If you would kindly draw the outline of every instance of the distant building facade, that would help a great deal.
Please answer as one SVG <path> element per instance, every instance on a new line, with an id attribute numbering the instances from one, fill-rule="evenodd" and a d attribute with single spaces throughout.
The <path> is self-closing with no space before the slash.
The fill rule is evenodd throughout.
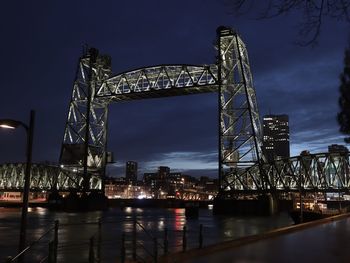
<path id="1" fill-rule="evenodd" d="M 137 162 L 131 161 L 127 161 L 126 164 L 126 174 L 125 178 L 128 183 L 134 185 L 138 184 L 137 183 L 137 178 L 138 166 Z"/>
<path id="2" fill-rule="evenodd" d="M 166 166 L 162 166 L 158 167 L 158 171 L 155 173 L 144 173 L 144 176 L 143 181 L 145 185 L 149 185 L 151 188 L 152 193 L 153 197 L 157 199 L 161 199 L 166 198 L 166 197 L 168 193 L 168 181 L 170 177 L 170 168 Z"/>
<path id="3" fill-rule="evenodd" d="M 159 177 L 161 180 L 165 180 L 169 177 L 170 173 L 170 168 L 166 166 L 162 166 L 158 167 L 158 173 Z"/>
<path id="4" fill-rule="evenodd" d="M 265 115 L 263 118 L 263 143 L 262 150 L 265 157 L 270 162 L 276 159 L 281 159 L 290 157 L 290 152 L 289 129 L 289 119 L 288 115 Z"/>
<path id="5" fill-rule="evenodd" d="M 153 173 L 144 173 L 143 181 L 144 185 L 149 187 L 153 198 L 158 199 L 169 199 L 176 198 L 174 199 L 193 200 L 206 200 L 210 199 L 215 196 L 218 190 L 218 180 L 205 177 L 201 178 L 201 181 L 194 177 L 177 172 L 170 172 L 170 167 L 160 166 L 157 172 Z"/>

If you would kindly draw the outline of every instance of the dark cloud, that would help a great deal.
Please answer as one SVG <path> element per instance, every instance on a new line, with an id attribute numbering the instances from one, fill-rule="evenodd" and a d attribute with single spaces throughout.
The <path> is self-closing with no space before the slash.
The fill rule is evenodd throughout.
<path id="1" fill-rule="evenodd" d="M 290 115 L 292 151 L 296 153 L 303 148 L 324 151 L 329 143 L 342 143 L 342 136 L 337 132 L 338 128 L 335 118 L 337 110 L 338 87 L 339 83 L 338 76 L 341 70 L 347 30 L 345 24 L 331 22 L 323 28 L 320 44 L 314 48 L 301 48 L 293 44 L 296 38 L 295 19 L 293 14 L 273 20 L 256 20 L 233 16 L 223 1 L 198 0 L 194 1 L 134 1 L 39 1 L 18 3 L 14 1 L 3 3 L 0 12 L 0 53 L 2 61 L 0 65 L 1 94 L 0 99 L 0 118 L 12 118 L 28 122 L 30 109 L 36 109 L 37 114 L 33 157 L 35 161 L 57 161 L 59 154 L 76 65 L 84 43 L 99 48 L 101 53 L 112 55 L 113 72 L 117 73 L 145 66 L 176 63 L 193 64 L 210 64 L 215 62 L 215 50 L 212 46 L 216 36 L 216 28 L 220 25 L 232 26 L 238 30 L 247 45 L 261 113 L 285 113 Z M 218 158 L 213 155 L 217 150 L 217 103 L 216 94 L 209 94 L 165 99 L 117 103 L 110 105 L 108 149 L 116 153 L 117 169 L 124 169 L 125 160 L 139 160 L 141 169 L 152 169 L 157 165 L 169 165 L 185 172 L 199 175 L 205 172 L 211 175 L 216 174 L 215 163 Z M 0 136 L 0 162 L 24 161 L 24 131 L 2 132 Z"/>

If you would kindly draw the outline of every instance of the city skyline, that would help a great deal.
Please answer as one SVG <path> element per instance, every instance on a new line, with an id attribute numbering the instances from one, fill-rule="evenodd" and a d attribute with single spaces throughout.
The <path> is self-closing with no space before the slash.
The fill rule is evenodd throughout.
<path id="1" fill-rule="evenodd" d="M 294 15 L 272 20 L 257 21 L 242 17 L 238 18 L 229 13 L 227 6 L 219 2 L 197 1 L 186 3 L 187 9 L 182 10 L 181 3 L 157 4 L 153 1 L 138 4 L 141 11 L 134 10 L 132 3 L 115 4 L 110 6 L 70 4 L 69 8 L 62 4 L 46 3 L 24 4 L 20 7 L 9 2 L 2 10 L 2 25 L 9 25 L 0 29 L 5 40 L 1 45 L 1 55 L 7 63 L 1 66 L 4 96 L 0 99 L 0 117 L 17 119 L 27 123 L 30 108 L 37 111 L 33 161 L 58 161 L 74 74 L 82 44 L 88 43 L 99 49 L 102 54 L 111 54 L 113 74 L 145 66 L 172 63 L 199 64 L 212 64 L 216 58 L 213 43 L 216 28 L 221 25 L 231 26 L 238 30 L 247 47 L 261 116 L 270 111 L 274 114 L 286 114 L 290 115 L 291 155 L 297 155 L 303 150 L 314 152 L 327 152 L 328 145 L 335 143 L 342 144 L 342 136 L 338 131 L 336 120 L 339 80 L 338 76 L 342 69 L 343 56 L 346 43 L 345 25 L 332 23 L 323 28 L 319 46 L 312 49 L 298 47 L 292 43 L 296 36 Z M 117 168 L 130 159 L 139 161 L 141 167 L 150 170 L 161 165 L 181 170 L 199 173 L 203 170 L 209 170 L 214 174 L 217 167 L 217 104 L 216 94 L 201 95 L 130 102 L 110 105 L 108 149 L 114 152 Z M 1 149 L 0 162 L 22 162 L 25 156 L 24 145 L 25 136 L 20 130 L 12 133 L 2 131 L 0 138 Z M 84 24 L 84 14 L 93 14 L 95 9 L 100 13 L 107 12 L 109 25 L 97 18 Z M 132 11 L 137 13 L 138 21 L 130 19 L 124 14 Z M 15 12 L 19 14 L 15 24 L 10 21 Z M 115 10 L 126 10 L 118 12 L 118 17 L 113 16 Z M 66 15 L 64 19 L 60 16 L 64 11 Z M 147 12 L 154 14 L 147 17 Z"/>

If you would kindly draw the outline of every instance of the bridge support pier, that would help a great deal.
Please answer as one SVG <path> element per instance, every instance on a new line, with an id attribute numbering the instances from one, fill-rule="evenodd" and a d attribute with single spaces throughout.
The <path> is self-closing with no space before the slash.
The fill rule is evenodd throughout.
<path id="1" fill-rule="evenodd" d="M 279 200 L 277 196 L 269 194 L 264 194 L 254 198 L 249 196 L 245 196 L 244 198 L 231 198 L 233 199 L 216 198 L 214 201 L 213 213 L 217 215 L 235 215 L 239 216 L 243 215 L 264 216 L 269 216 L 278 213 L 280 210 L 279 204 Z"/>

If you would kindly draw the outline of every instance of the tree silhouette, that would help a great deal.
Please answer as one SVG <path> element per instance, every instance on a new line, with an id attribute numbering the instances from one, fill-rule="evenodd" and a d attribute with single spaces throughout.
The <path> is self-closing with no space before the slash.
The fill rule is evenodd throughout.
<path id="1" fill-rule="evenodd" d="M 345 51 L 344 65 L 344 69 L 340 76 L 341 83 L 340 86 L 340 94 L 339 103 L 341 110 L 338 114 L 338 120 L 340 127 L 340 131 L 346 135 L 350 135 L 350 44 L 349 42 L 349 46 Z M 350 137 L 343 138 L 346 143 L 350 143 Z"/>
<path id="2" fill-rule="evenodd" d="M 246 14 L 249 12 L 255 12 L 254 9 L 260 10 L 257 17 L 259 19 L 265 19 L 280 16 L 288 13 L 295 12 L 301 14 L 301 21 L 299 24 L 299 41 L 296 42 L 303 46 L 316 44 L 321 32 L 321 27 L 324 22 L 325 18 L 334 19 L 338 21 L 347 21 L 350 25 L 350 0 L 271 0 L 267 1 L 243 0 L 226 0 L 228 4 L 236 14 Z"/>

